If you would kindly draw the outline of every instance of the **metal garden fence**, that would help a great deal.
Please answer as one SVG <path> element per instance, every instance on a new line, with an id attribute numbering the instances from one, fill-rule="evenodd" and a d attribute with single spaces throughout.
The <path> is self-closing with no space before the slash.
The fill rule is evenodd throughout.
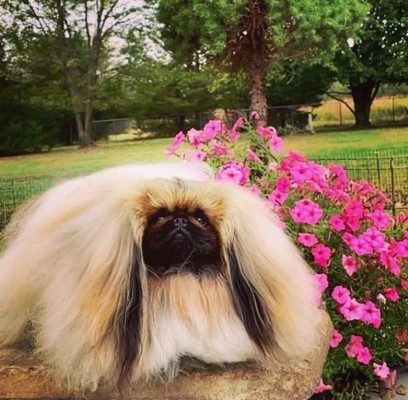
<path id="1" fill-rule="evenodd" d="M 333 158 L 315 158 L 314 160 L 326 165 L 332 163 L 343 165 L 348 172 L 350 179 L 355 180 L 365 179 L 385 193 L 391 201 L 390 210 L 395 216 L 397 210 L 408 209 L 408 155 L 397 155 L 393 156 L 391 151 L 389 155 L 385 155 L 371 152 L 366 155 L 368 156 Z M 51 176 L 33 177 L 28 177 L 5 178 L 0 178 L 0 232 L 9 221 L 14 211 L 23 203 L 34 196 L 39 195 L 59 179 Z"/>

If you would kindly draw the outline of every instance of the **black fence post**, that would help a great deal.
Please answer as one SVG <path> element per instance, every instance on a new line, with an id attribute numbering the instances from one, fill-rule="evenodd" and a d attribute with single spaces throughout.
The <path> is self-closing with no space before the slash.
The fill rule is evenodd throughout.
<path id="1" fill-rule="evenodd" d="M 395 177 L 394 170 L 395 172 L 394 164 L 394 160 L 393 156 L 390 160 L 390 164 L 391 184 L 391 190 L 392 210 L 392 214 L 395 219 L 396 216 L 396 208 L 395 189 Z"/>

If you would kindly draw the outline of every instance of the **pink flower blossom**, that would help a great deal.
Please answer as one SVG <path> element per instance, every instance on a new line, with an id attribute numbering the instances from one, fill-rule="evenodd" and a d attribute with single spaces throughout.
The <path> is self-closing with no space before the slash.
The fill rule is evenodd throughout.
<path id="1" fill-rule="evenodd" d="M 333 289 L 332 294 L 332 298 L 339 304 L 344 304 L 351 300 L 351 298 L 350 291 L 346 288 L 342 286 L 337 286 Z"/>
<path id="2" fill-rule="evenodd" d="M 203 133 L 201 139 L 203 143 L 207 143 L 208 142 L 212 139 L 219 133 L 221 133 L 223 126 L 221 121 L 219 120 L 210 120 L 204 125 L 203 129 Z"/>
<path id="3" fill-rule="evenodd" d="M 275 134 L 269 141 L 269 146 L 271 150 L 277 153 L 281 153 L 283 149 L 284 143 L 282 139 Z"/>
<path id="4" fill-rule="evenodd" d="M 380 364 L 373 363 L 374 371 L 374 375 L 378 376 L 379 378 L 386 379 L 390 372 L 386 362 L 383 362 L 380 366 Z"/>
<path id="5" fill-rule="evenodd" d="M 278 163 L 274 161 L 273 161 L 269 163 L 268 166 L 268 170 L 271 171 L 276 171 L 278 166 Z"/>
<path id="6" fill-rule="evenodd" d="M 397 252 L 400 257 L 404 258 L 408 257 L 408 239 L 406 238 L 401 241 L 397 242 L 397 244 L 396 248 Z"/>
<path id="7" fill-rule="evenodd" d="M 312 249 L 312 253 L 314 257 L 314 262 L 318 265 L 322 266 L 323 267 L 328 267 L 329 262 L 332 252 L 332 250 L 328 247 L 322 244 L 318 244 Z"/>
<path id="8" fill-rule="evenodd" d="M 250 149 L 248 149 L 247 152 L 247 157 L 248 161 L 258 162 L 261 163 L 262 161 L 257 155 L 255 152 Z"/>
<path id="9" fill-rule="evenodd" d="M 321 378 L 318 385 L 314 390 L 314 393 L 318 394 L 328 390 L 332 390 L 332 386 L 324 384 L 323 380 Z"/>
<path id="10" fill-rule="evenodd" d="M 308 163 L 304 162 L 297 162 L 293 164 L 294 165 L 290 168 L 290 172 L 294 182 L 299 184 L 307 180 L 311 180 L 313 176 L 313 172 Z"/>
<path id="11" fill-rule="evenodd" d="M 362 310 L 361 321 L 365 322 L 365 323 L 373 325 L 373 327 L 377 329 L 380 327 L 381 323 L 381 313 L 379 309 L 377 308 L 375 304 L 370 301 L 367 301 L 366 303 L 362 305 Z"/>
<path id="12" fill-rule="evenodd" d="M 387 288 L 383 290 L 384 296 L 389 300 L 393 302 L 397 302 L 399 299 L 399 295 L 396 289 L 392 287 L 391 288 Z"/>
<path id="13" fill-rule="evenodd" d="M 351 276 L 358 270 L 359 266 L 357 261 L 354 257 L 350 256 L 342 255 L 342 264 L 346 272 L 349 276 Z"/>
<path id="14" fill-rule="evenodd" d="M 192 146 L 197 148 L 202 142 L 202 138 L 203 132 L 192 128 L 187 133 L 187 135 L 188 139 Z"/>
<path id="15" fill-rule="evenodd" d="M 356 237 L 351 240 L 349 245 L 352 250 L 359 255 L 364 255 L 371 254 L 373 253 L 373 249 L 371 245 L 362 237 Z"/>
<path id="16" fill-rule="evenodd" d="M 315 245 L 318 241 L 315 235 L 310 233 L 299 233 L 298 238 L 299 243 L 300 243 L 306 247 L 311 247 Z"/>
<path id="17" fill-rule="evenodd" d="M 345 224 L 341 217 L 337 215 L 333 215 L 335 216 L 330 217 L 329 221 L 330 227 L 334 230 L 339 232 L 345 230 Z"/>
<path id="18" fill-rule="evenodd" d="M 279 205 L 279 206 L 283 205 L 286 200 L 288 196 L 288 193 L 286 192 L 282 192 L 276 189 L 270 193 L 267 199 L 268 204 L 271 206 Z"/>
<path id="19" fill-rule="evenodd" d="M 185 140 L 186 136 L 181 130 L 177 135 L 173 138 L 172 143 L 166 150 L 166 155 L 169 156 L 175 154 L 179 147 L 181 143 Z"/>
<path id="20" fill-rule="evenodd" d="M 381 209 L 377 209 L 372 213 L 370 214 L 370 218 L 373 222 L 377 228 L 387 228 L 391 225 L 392 221 L 392 218 L 382 210 Z"/>
<path id="21" fill-rule="evenodd" d="M 268 139 L 270 139 L 277 135 L 275 128 L 271 127 L 258 127 L 256 130 L 256 131 L 260 137 Z"/>
<path id="22" fill-rule="evenodd" d="M 340 312 L 347 321 L 358 320 L 360 320 L 362 316 L 362 305 L 359 303 L 354 299 L 350 299 L 339 308 Z"/>
<path id="23" fill-rule="evenodd" d="M 284 177 L 280 177 L 276 182 L 276 184 L 275 188 L 280 191 L 284 193 L 286 193 L 289 191 L 291 184 L 288 178 Z"/>
<path id="24" fill-rule="evenodd" d="M 260 118 L 260 116 L 258 112 L 256 111 L 252 111 L 250 115 L 250 119 L 253 120 L 259 120 Z"/>
<path id="25" fill-rule="evenodd" d="M 404 290 L 408 291 L 408 281 L 404 279 L 400 279 L 400 284 L 403 290 Z"/>
<path id="26" fill-rule="evenodd" d="M 346 244 L 350 246 L 351 242 L 356 238 L 355 236 L 348 232 L 347 232 L 343 234 L 342 239 Z"/>
<path id="27" fill-rule="evenodd" d="M 314 277 L 318 284 L 318 286 L 322 294 L 327 288 L 328 286 L 328 279 L 326 274 L 314 274 Z"/>
<path id="28" fill-rule="evenodd" d="M 381 379 L 384 383 L 385 388 L 390 389 L 394 388 L 397 382 L 397 374 L 396 370 L 391 371 L 385 379 Z"/>
<path id="29" fill-rule="evenodd" d="M 239 130 L 245 123 L 244 119 L 241 117 L 239 117 L 235 122 L 231 130 L 228 130 L 227 133 L 228 137 L 230 138 L 232 142 L 235 142 L 239 140 L 240 136 Z"/>
<path id="30" fill-rule="evenodd" d="M 386 304 L 386 299 L 384 295 L 380 293 L 376 296 L 376 300 L 377 299 L 379 303 L 384 304 Z"/>
<path id="31" fill-rule="evenodd" d="M 290 214 L 296 223 L 303 223 L 307 224 L 314 225 L 323 217 L 323 211 L 320 206 L 316 203 L 308 199 L 300 200 L 295 202 L 295 206 L 290 212 Z"/>
<path id="32" fill-rule="evenodd" d="M 216 156 L 221 156 L 230 154 L 230 152 L 231 152 L 229 148 L 221 142 L 215 139 L 212 139 L 208 144 L 211 150 L 211 155 Z"/>
<path id="33" fill-rule="evenodd" d="M 250 168 L 246 167 L 242 166 L 242 165 L 232 161 L 230 161 L 221 166 L 216 175 L 216 179 L 219 181 L 228 182 L 234 183 L 240 185 L 244 185 L 248 181 Z"/>
<path id="34" fill-rule="evenodd" d="M 252 184 L 252 185 L 248 187 L 249 191 L 250 191 L 254 194 L 258 196 L 260 196 L 262 193 L 258 186 L 256 184 Z"/>
<path id="35" fill-rule="evenodd" d="M 351 335 L 349 343 L 345 346 L 345 350 L 347 354 L 349 357 L 353 357 L 357 356 L 363 347 L 363 339 L 361 336 L 357 335 Z"/>
<path id="36" fill-rule="evenodd" d="M 372 356 L 370 351 L 367 347 L 363 347 L 358 353 L 357 355 L 357 359 L 361 364 L 368 365 L 372 359 Z"/>
<path id="37" fill-rule="evenodd" d="M 345 213 L 348 217 L 352 217 L 357 219 L 361 219 L 364 215 L 364 207 L 361 201 L 357 201 L 351 200 L 346 205 L 345 210 L 344 208 Z"/>
<path id="38" fill-rule="evenodd" d="M 337 348 L 340 343 L 343 339 L 343 337 L 340 332 L 336 329 L 334 329 L 333 332 L 332 338 L 330 342 L 330 346 L 333 348 Z"/>
<path id="39" fill-rule="evenodd" d="M 389 251 L 385 251 L 380 253 L 380 261 L 386 269 L 390 271 L 393 275 L 398 276 L 400 275 L 401 271 L 401 269 L 396 258 L 395 257 L 391 255 Z"/>
<path id="40" fill-rule="evenodd" d="M 381 252 L 387 250 L 389 245 L 385 241 L 385 234 L 374 227 L 370 227 L 372 228 L 369 228 L 360 235 L 360 238 L 362 238 L 371 246 L 376 250 Z"/>
<path id="41" fill-rule="evenodd" d="M 207 155 L 204 151 L 198 150 L 197 151 L 193 153 L 190 157 L 190 160 L 193 161 L 204 161 Z"/>

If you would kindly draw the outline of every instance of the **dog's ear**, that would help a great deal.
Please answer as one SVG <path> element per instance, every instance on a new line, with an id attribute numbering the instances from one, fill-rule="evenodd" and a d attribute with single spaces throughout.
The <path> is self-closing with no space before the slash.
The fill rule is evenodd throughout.
<path id="1" fill-rule="evenodd" d="M 231 188 L 230 207 L 225 219 L 223 233 L 225 269 L 236 311 L 242 322 L 249 336 L 266 357 L 282 361 L 290 357 L 302 354 L 310 348 L 316 338 L 316 329 L 320 321 L 320 314 L 317 304 L 318 291 L 311 272 L 294 245 L 277 222 L 276 218 L 261 200 L 241 188 Z"/>
<path id="2" fill-rule="evenodd" d="M 257 346 L 264 354 L 268 354 L 274 346 L 273 324 L 270 318 L 270 314 L 266 308 L 265 302 L 255 287 L 245 276 L 244 269 L 239 263 L 238 255 L 233 245 L 227 251 L 228 262 L 231 291 L 235 308 L 249 336 Z"/>
<path id="3" fill-rule="evenodd" d="M 126 293 L 124 293 L 123 301 L 117 314 L 113 316 L 112 323 L 114 327 L 115 337 L 115 344 L 117 355 L 117 382 L 119 390 L 131 382 L 132 373 L 138 362 L 141 356 L 143 339 L 143 292 L 145 285 L 144 265 L 141 252 L 141 248 L 135 243 L 133 247 L 133 253 L 130 259 L 129 272 L 129 278 Z"/>
<path id="4" fill-rule="evenodd" d="M 40 323 L 39 346 L 48 359 L 69 377 L 74 384 L 88 386 L 92 384 L 96 386 L 101 376 L 117 377 L 118 384 L 122 385 L 130 378 L 143 352 L 144 340 L 144 330 L 143 293 L 146 287 L 145 269 L 141 254 L 141 229 L 136 211 L 122 195 L 112 191 L 90 189 L 84 184 L 76 199 L 67 199 L 51 216 L 46 214 L 47 202 L 43 202 L 44 220 L 37 223 L 37 235 L 30 238 L 31 243 L 25 243 L 25 249 L 31 250 L 40 247 L 41 252 L 33 262 L 32 272 L 46 285 L 40 294 L 42 310 Z"/>

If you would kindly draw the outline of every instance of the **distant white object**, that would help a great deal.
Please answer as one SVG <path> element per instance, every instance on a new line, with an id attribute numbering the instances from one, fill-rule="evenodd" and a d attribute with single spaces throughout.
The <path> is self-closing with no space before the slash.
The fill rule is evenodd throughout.
<path id="1" fill-rule="evenodd" d="M 349 48 L 353 48 L 355 43 L 353 38 L 349 38 L 347 39 L 347 43 L 349 47 Z"/>

